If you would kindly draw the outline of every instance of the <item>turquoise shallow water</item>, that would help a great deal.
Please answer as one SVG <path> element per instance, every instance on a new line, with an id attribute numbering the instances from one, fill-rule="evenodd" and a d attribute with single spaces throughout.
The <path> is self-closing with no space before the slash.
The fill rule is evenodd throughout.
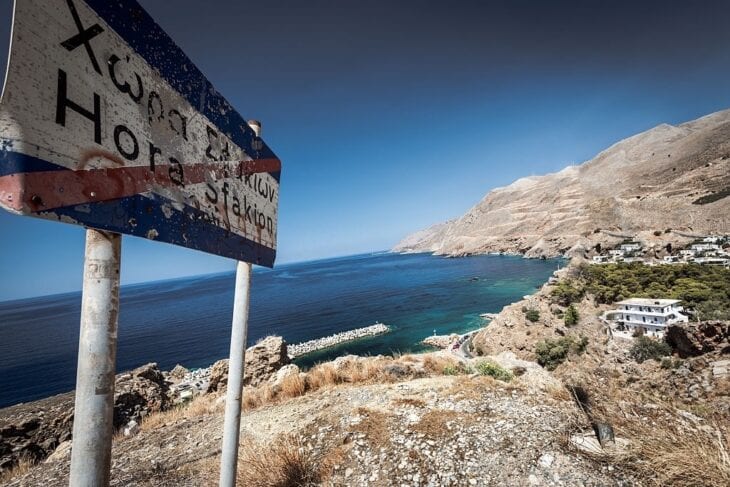
<path id="1" fill-rule="evenodd" d="M 482 326 L 481 313 L 498 311 L 505 305 L 535 291 L 563 261 L 557 260 L 530 260 L 512 256 L 484 256 L 450 259 L 423 254 L 405 255 L 378 253 L 278 266 L 274 270 L 258 269 L 254 272 L 251 299 L 249 344 L 268 334 L 280 334 L 291 344 L 379 322 L 392 326 L 392 333 L 344 344 L 300 358 L 297 363 L 306 366 L 346 353 L 381 354 L 424 350 L 419 341 L 431 334 L 461 333 Z M 233 273 L 228 273 L 122 287 L 117 370 L 126 370 L 154 360 L 167 370 L 179 362 L 188 367 L 204 367 L 228 354 L 234 279 Z M 67 294 L 0 303 L 0 407 L 70 390 L 74 387 L 79 321 L 80 293 Z"/>

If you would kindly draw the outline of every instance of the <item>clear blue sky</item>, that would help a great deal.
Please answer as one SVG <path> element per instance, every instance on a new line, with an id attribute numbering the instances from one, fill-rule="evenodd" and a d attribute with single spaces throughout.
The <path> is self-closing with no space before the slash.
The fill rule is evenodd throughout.
<path id="1" fill-rule="evenodd" d="M 263 120 L 265 139 L 283 161 L 280 207 L 278 263 L 386 249 L 410 232 L 462 214 L 490 189 L 526 175 L 551 172 L 588 159 L 617 140 L 662 123 L 679 123 L 730 106 L 730 3 L 724 2 L 555 1 L 445 2 L 375 0 L 222 2 L 142 0 L 143 5 L 244 117 Z M 0 213 L 0 300 L 80 289 L 84 233 L 82 228 Z M 233 261 L 160 243 L 124 237 L 122 282 L 129 283 L 234 269 Z M 5 64 L 12 1 L 0 0 L 0 64 Z"/>

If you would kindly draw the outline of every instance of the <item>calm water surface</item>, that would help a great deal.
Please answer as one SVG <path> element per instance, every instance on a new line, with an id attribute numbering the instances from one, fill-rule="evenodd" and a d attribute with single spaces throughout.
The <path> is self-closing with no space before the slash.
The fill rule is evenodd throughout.
<path id="1" fill-rule="evenodd" d="M 277 266 L 276 270 L 256 269 L 253 275 L 249 332 L 249 345 L 265 335 L 280 334 L 291 344 L 379 322 L 392 326 L 393 332 L 379 337 L 363 339 L 301 358 L 298 363 L 305 366 L 346 353 L 381 354 L 424 350 L 419 340 L 434 333 L 466 332 L 482 325 L 480 313 L 498 311 L 505 305 L 531 293 L 546 280 L 562 261 L 558 260 L 531 260 L 510 256 L 483 256 L 449 259 L 423 254 L 403 255 L 380 253 Z M 228 354 L 234 281 L 233 273 L 220 274 L 122 287 L 117 370 L 127 370 L 148 362 L 158 362 L 163 369 L 170 369 L 178 362 L 190 368 L 206 366 Z M 78 345 L 80 292 L 0 303 L 0 407 L 44 397 L 73 389 Z"/>

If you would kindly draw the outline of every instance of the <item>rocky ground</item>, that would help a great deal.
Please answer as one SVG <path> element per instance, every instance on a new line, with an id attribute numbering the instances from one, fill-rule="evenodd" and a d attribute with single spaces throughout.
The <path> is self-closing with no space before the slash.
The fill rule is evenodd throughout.
<path id="1" fill-rule="evenodd" d="M 170 409 L 186 399 L 204 391 L 216 392 L 227 379 L 227 361 L 216 362 L 209 370 L 188 371 L 179 365 L 169 373 L 161 371 L 154 363 L 145 365 L 134 370 L 117 375 L 115 384 L 114 427 L 122 433 L 126 430 L 134 432 L 147 416 Z M 21 459 L 41 461 L 58 449 L 67 450 L 70 442 L 74 415 L 74 394 L 70 392 L 41 400 L 0 409 L 0 473 L 11 468 Z M 270 337 L 247 349 L 245 383 L 254 385 L 266 380 L 274 373 L 289 362 L 285 342 L 279 337 Z M 190 396 L 185 396 L 185 391 L 190 391 Z"/>
<path id="2" fill-rule="evenodd" d="M 66 393 L 30 403 L 21 404 L 0 410 L 0 472 L 11 467 L 21 458 L 27 458 L 36 461 L 42 460 L 56 450 L 59 445 L 67 444 L 71 438 L 73 419 L 74 393 Z M 116 379 L 115 406 L 114 422 L 115 428 L 120 428 L 132 421 L 140 422 L 147 415 L 167 409 L 173 404 L 173 398 L 170 394 L 170 384 L 155 364 L 148 364 L 127 373 L 119 374 Z"/>
<path id="3" fill-rule="evenodd" d="M 560 392 L 560 385 L 541 368 L 527 364 L 522 377 L 507 383 L 476 375 L 429 377 L 388 384 L 328 387 L 307 395 L 253 410 L 244 416 L 242 427 L 244 443 L 260 445 L 259 455 L 264 455 L 273 438 L 292 435 L 300 437 L 304 449 L 329 468 L 324 485 L 631 485 L 632 476 L 609 464 L 597 469 L 595 464 L 579 455 L 566 441 L 580 413 L 569 397 Z M 190 418 L 172 418 L 134 436 L 117 438 L 113 453 L 112 485 L 214 485 L 222 426 L 222 401 L 212 394 L 204 407 Z M 62 484 L 67 481 L 69 452 L 65 449 L 8 486 Z"/>

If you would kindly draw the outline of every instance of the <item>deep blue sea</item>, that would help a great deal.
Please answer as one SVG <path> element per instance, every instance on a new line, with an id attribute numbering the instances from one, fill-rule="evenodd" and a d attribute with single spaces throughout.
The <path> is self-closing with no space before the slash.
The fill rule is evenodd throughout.
<path id="1" fill-rule="evenodd" d="M 451 259 L 422 254 L 405 255 L 377 253 L 277 266 L 275 270 L 255 269 L 253 276 L 249 325 L 249 344 L 266 335 L 277 334 L 294 343 L 372 324 L 379 320 L 394 329 L 388 335 L 358 340 L 302 358 L 297 362 L 304 367 L 345 353 L 382 354 L 423 350 L 420 340 L 434 333 L 466 332 L 483 325 L 479 313 L 497 312 L 504 306 L 532 292 L 549 278 L 562 260 L 533 260 L 510 256 L 481 256 Z M 228 355 L 234 281 L 234 273 L 205 276 L 125 286 L 121 290 L 117 371 L 127 370 L 148 362 L 158 362 L 161 367 L 168 370 L 178 363 L 190 368 L 206 366 Z M 73 389 L 78 345 L 80 292 L 0 303 L 0 407 L 33 400 Z"/>

